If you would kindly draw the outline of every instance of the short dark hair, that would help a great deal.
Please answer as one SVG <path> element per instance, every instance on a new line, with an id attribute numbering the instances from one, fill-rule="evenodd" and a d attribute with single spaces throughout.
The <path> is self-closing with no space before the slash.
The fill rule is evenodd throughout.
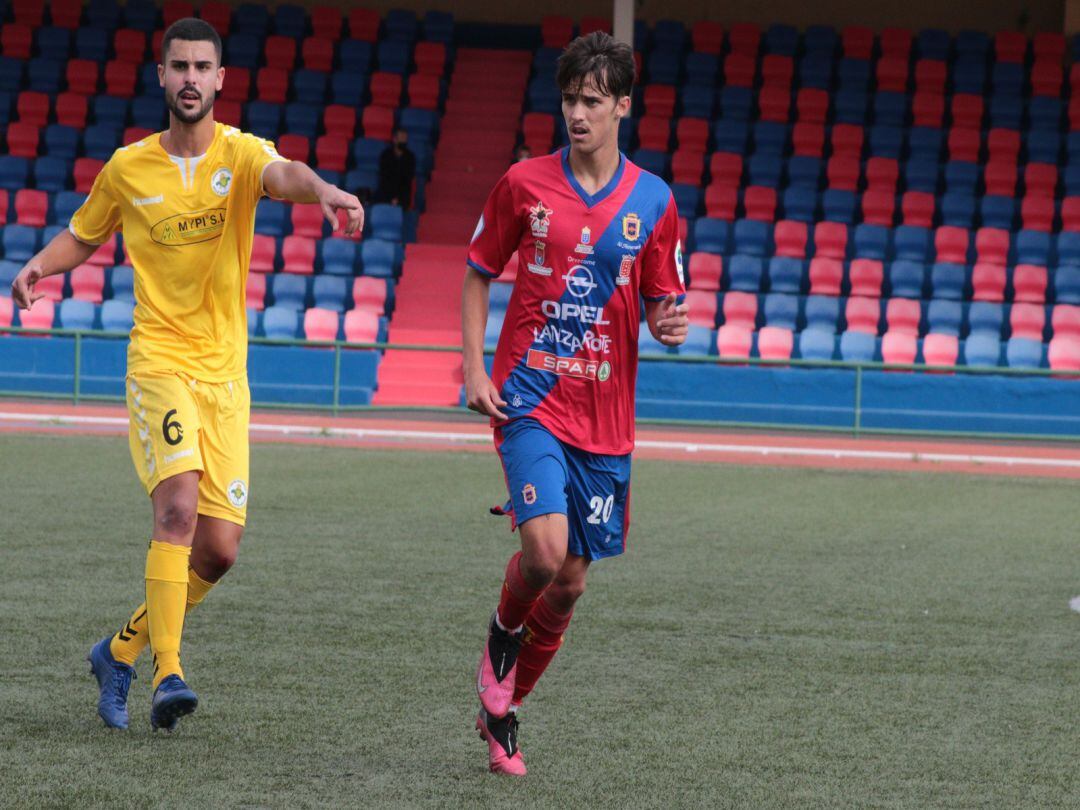
<path id="1" fill-rule="evenodd" d="M 168 27 L 163 37 L 161 49 L 163 64 L 172 40 L 195 41 L 208 41 L 213 43 L 219 67 L 221 65 L 222 49 L 222 42 L 216 30 L 204 20 L 190 17 L 178 20 Z"/>
<path id="2" fill-rule="evenodd" d="M 636 68 L 632 48 L 603 31 L 596 31 L 587 35 L 578 37 L 569 44 L 558 58 L 556 80 L 561 91 L 575 90 L 591 77 L 600 91 L 617 99 L 630 95 L 636 78 Z"/>

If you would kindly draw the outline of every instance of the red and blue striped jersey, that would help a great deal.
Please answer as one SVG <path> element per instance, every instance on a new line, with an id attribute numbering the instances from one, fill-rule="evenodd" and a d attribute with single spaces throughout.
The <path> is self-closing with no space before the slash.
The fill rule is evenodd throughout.
<path id="1" fill-rule="evenodd" d="M 641 306 L 639 296 L 657 302 L 670 293 L 684 294 L 678 214 L 671 191 L 663 181 L 622 157 L 613 179 L 594 195 L 587 194 L 574 177 L 568 162 L 568 148 L 550 155 L 514 164 L 492 190 L 472 239 L 467 264 L 485 276 L 496 278 L 517 251 L 518 272 L 495 353 L 492 379 L 508 404 L 504 411 L 511 419 L 527 416 L 537 419 L 560 440 L 591 453 L 628 454 L 634 447 L 634 405 Z"/>

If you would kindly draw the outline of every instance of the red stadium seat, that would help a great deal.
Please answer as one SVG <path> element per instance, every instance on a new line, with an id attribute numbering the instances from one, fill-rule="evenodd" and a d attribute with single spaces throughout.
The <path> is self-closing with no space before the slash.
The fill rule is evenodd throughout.
<path id="1" fill-rule="evenodd" d="M 58 95 L 56 101 L 56 116 L 58 124 L 81 130 L 85 128 L 88 110 L 87 97 L 76 93 L 65 92 Z"/>
<path id="2" fill-rule="evenodd" d="M 724 326 L 733 327 L 738 327 L 751 331 L 755 328 L 758 305 L 758 298 L 754 293 L 736 291 L 724 294 L 722 310 Z"/>
<path id="3" fill-rule="evenodd" d="M 929 366 L 956 366 L 959 354 L 959 341 L 957 336 L 948 334 L 928 333 L 923 340 L 923 353 L 924 363 Z"/>
<path id="4" fill-rule="evenodd" d="M 1004 230 L 993 228 L 980 228 L 976 233 L 976 261 L 1002 265 L 1006 265 L 1009 246 L 1009 232 Z"/>
<path id="5" fill-rule="evenodd" d="M 721 256 L 698 251 L 690 255 L 688 268 L 690 277 L 690 285 L 692 289 L 712 291 L 719 291 L 723 274 L 723 261 Z"/>
<path id="6" fill-rule="evenodd" d="M 972 300 L 999 303 L 1004 301 L 1004 294 L 1006 282 L 1006 272 L 1003 265 L 982 262 L 978 262 L 973 266 L 972 275 Z"/>
<path id="7" fill-rule="evenodd" d="M 1028 195 L 1022 200 L 1021 211 L 1022 225 L 1023 229 L 1049 233 L 1053 231 L 1055 208 L 1054 199 L 1048 196 L 1032 196 Z"/>
<path id="8" fill-rule="evenodd" d="M 256 88 L 257 98 L 262 101 L 281 104 L 287 101 L 289 80 L 287 69 L 279 67 L 264 67 L 259 70 L 256 77 Z"/>
<path id="9" fill-rule="evenodd" d="M 147 46 L 147 38 L 145 32 L 132 29 L 119 29 L 114 36 L 114 49 L 118 60 L 131 63 L 137 65 L 141 65 L 145 59 Z"/>
<path id="10" fill-rule="evenodd" d="M 345 105 L 329 105 L 324 109 L 323 123 L 326 134 L 340 136 L 350 140 L 355 137 L 356 129 L 356 112 L 353 107 Z"/>
<path id="11" fill-rule="evenodd" d="M 5 295 L 0 295 L 0 327 L 9 326 L 13 324 L 14 310 L 13 300 Z"/>
<path id="12" fill-rule="evenodd" d="M 792 129 L 792 142 L 794 155 L 820 158 L 823 154 L 825 135 L 824 125 L 805 122 L 798 122 Z"/>
<path id="13" fill-rule="evenodd" d="M 898 332 L 890 330 L 882 336 L 881 347 L 882 359 L 885 364 L 914 365 L 917 353 L 917 336 L 906 332 Z"/>
<path id="14" fill-rule="evenodd" d="M 1062 230 L 1073 232 L 1080 231 L 1080 197 L 1066 197 L 1063 201 L 1061 210 L 1062 220 Z"/>
<path id="15" fill-rule="evenodd" d="M 295 160 L 305 162 L 309 161 L 311 146 L 308 138 L 305 136 L 289 133 L 280 136 L 277 145 L 278 152 L 284 157 L 290 160 Z"/>
<path id="16" fill-rule="evenodd" d="M 117 238 L 115 232 L 105 242 L 101 244 L 89 258 L 88 263 L 105 267 L 114 265 L 116 262 Z"/>
<path id="17" fill-rule="evenodd" d="M 843 266 L 840 260 L 816 255 L 810 262 L 809 269 L 810 294 L 815 295 L 840 296 L 843 273 Z"/>
<path id="18" fill-rule="evenodd" d="M 106 63 L 105 70 L 105 92 L 109 95 L 124 98 L 130 98 L 134 96 L 137 75 L 136 64 L 128 61 L 113 60 Z"/>
<path id="19" fill-rule="evenodd" d="M 981 95 L 956 93 L 952 98 L 951 111 L 952 127 L 980 130 L 984 111 L 984 103 Z"/>
<path id="20" fill-rule="evenodd" d="M 30 59 L 32 50 L 32 30 L 30 25 L 17 23 L 0 24 L 0 51 L 4 56 L 19 59 Z"/>
<path id="21" fill-rule="evenodd" d="M 880 300 L 876 297 L 865 297 L 852 294 L 847 300 L 845 311 L 845 317 L 848 331 L 860 332 L 877 335 L 881 311 Z"/>
<path id="22" fill-rule="evenodd" d="M 710 157 L 710 172 L 712 183 L 732 186 L 737 188 L 741 183 L 743 168 L 743 160 L 741 156 L 733 153 L 717 152 Z"/>
<path id="23" fill-rule="evenodd" d="M 275 271 L 276 240 L 271 236 L 264 234 L 255 234 L 252 249 L 252 253 L 249 267 L 252 273 L 270 273 Z"/>
<path id="24" fill-rule="evenodd" d="M 231 22 L 231 6 L 221 0 L 204 0 L 199 9 L 199 17 L 210 25 L 223 38 L 229 34 Z"/>
<path id="25" fill-rule="evenodd" d="M 889 27 L 882 30 L 879 37 L 882 56 L 893 56 L 907 59 L 910 54 L 913 36 L 910 29 L 894 27 Z"/>
<path id="26" fill-rule="evenodd" d="M 899 162 L 893 158 L 879 157 L 871 157 L 866 163 L 866 171 L 867 190 L 884 191 L 890 194 L 895 194 L 899 173 Z"/>
<path id="27" fill-rule="evenodd" d="M 47 94 L 35 91 L 24 91 L 18 95 L 16 107 L 18 121 L 22 123 L 37 127 L 44 127 L 48 121 L 50 109 L 50 99 Z"/>
<path id="28" fill-rule="evenodd" d="M 936 261 L 940 263 L 966 264 L 970 240 L 970 234 L 967 229 L 954 226 L 940 226 L 935 233 L 935 240 Z"/>
<path id="29" fill-rule="evenodd" d="M 58 303 L 62 301 L 64 297 L 64 275 L 53 275 L 44 278 L 39 281 L 36 286 L 35 291 L 44 295 L 47 300 L 54 303 Z M 25 321 L 26 312 L 22 311 L 21 316 L 23 319 L 23 326 L 30 327 Z M 34 328 L 50 328 L 47 324 L 43 327 L 31 327 Z"/>
<path id="30" fill-rule="evenodd" d="M 774 230 L 775 255 L 783 257 L 789 257 L 802 259 L 806 257 L 808 237 L 808 225 L 804 222 L 783 220 L 776 223 Z"/>
<path id="31" fill-rule="evenodd" d="M 221 99 L 215 100 L 214 111 L 214 116 L 215 120 L 238 129 L 241 127 L 242 109 L 240 102 Z"/>
<path id="32" fill-rule="evenodd" d="M 345 340 L 351 343 L 374 343 L 378 341 L 379 325 L 379 316 L 370 311 L 358 308 L 345 312 L 344 324 Z"/>
<path id="33" fill-rule="evenodd" d="M 886 303 L 886 322 L 888 331 L 895 333 L 903 333 L 918 336 L 921 315 L 920 301 L 896 297 L 890 297 Z"/>
<path id="34" fill-rule="evenodd" d="M 0 223 L 5 223 L 7 219 L 9 207 L 9 192 L 5 189 L 0 189 Z"/>
<path id="35" fill-rule="evenodd" d="M 724 60 L 723 67 L 725 84 L 732 86 L 753 87 L 756 74 L 756 59 L 732 51 Z"/>
<path id="36" fill-rule="evenodd" d="M 724 29 L 720 23 L 711 21 L 697 21 L 692 25 L 691 36 L 693 51 L 719 55 L 723 47 Z"/>
<path id="37" fill-rule="evenodd" d="M 178 20 L 181 19 L 195 16 L 195 10 L 193 4 L 184 0 L 167 0 L 163 5 L 163 10 L 164 24 L 166 28 Z"/>
<path id="38" fill-rule="evenodd" d="M 437 77 L 414 74 L 409 77 L 407 91 L 410 106 L 418 108 L 434 110 L 438 108 L 441 89 L 441 80 Z"/>
<path id="39" fill-rule="evenodd" d="M 892 228 L 895 211 L 895 196 L 892 192 L 886 191 L 866 190 L 862 196 L 862 207 L 863 221 L 868 224 L 879 225 Z"/>
<path id="40" fill-rule="evenodd" d="M 359 8 L 351 8 L 348 17 L 350 38 L 366 41 L 375 42 L 378 37 L 378 31 L 380 23 L 378 12 L 369 9 Z"/>
<path id="41" fill-rule="evenodd" d="M 339 312 L 312 307 L 306 310 L 304 317 L 304 331 L 305 339 L 309 341 L 323 341 L 328 342 L 337 340 L 339 325 Z"/>
<path id="42" fill-rule="evenodd" d="M 165 33 L 163 29 L 158 29 L 151 34 L 151 49 L 153 60 L 153 62 L 160 64 L 161 60 L 162 48 L 164 33 Z"/>
<path id="43" fill-rule="evenodd" d="M 323 237 L 323 230 L 326 223 L 320 204 L 315 203 L 297 204 L 292 205 L 291 220 L 294 235 L 311 239 L 319 239 Z"/>
<path id="44" fill-rule="evenodd" d="M 960 161 L 976 163 L 980 162 L 981 135 L 979 130 L 954 127 L 948 134 L 948 145 L 949 159 L 953 161 Z"/>
<path id="45" fill-rule="evenodd" d="M 729 44 L 732 52 L 752 58 L 756 57 L 759 49 L 761 36 L 761 29 L 758 25 L 751 23 L 736 23 L 731 26 L 729 32 Z"/>
<path id="46" fill-rule="evenodd" d="M 685 117 L 678 119 L 676 129 L 676 138 L 679 149 L 688 149 L 704 153 L 707 148 L 709 133 L 709 122 L 703 119 Z"/>
<path id="47" fill-rule="evenodd" d="M 38 300 L 32 306 L 30 310 L 21 310 L 20 315 L 20 323 L 23 328 L 30 329 L 52 329 L 55 316 L 55 301 L 62 299 L 50 297 L 49 293 L 52 287 L 51 279 L 56 279 L 62 286 L 62 276 L 57 275 L 48 277 L 40 281 L 35 289 L 40 292 L 46 292 L 46 297 Z M 50 290 L 44 291 L 47 283 Z"/>
<path id="48" fill-rule="evenodd" d="M 774 87 L 766 86 L 760 89 L 757 95 L 760 114 L 760 120 L 787 123 L 790 116 L 791 97 L 789 88 L 785 86 Z"/>
<path id="49" fill-rule="evenodd" d="M 370 82 L 370 90 L 373 105 L 395 108 L 399 105 L 402 93 L 402 78 L 400 74 L 379 71 L 372 74 Z"/>
<path id="50" fill-rule="evenodd" d="M 791 85 L 794 72 L 794 61 L 791 57 L 778 54 L 766 54 L 762 60 L 762 78 L 764 87 L 774 87 L 789 90 Z"/>
<path id="51" fill-rule="evenodd" d="M 773 222 L 775 218 L 776 202 L 776 191 L 773 187 L 755 186 L 750 186 L 745 189 L 743 196 L 743 203 L 747 219 L 767 222 Z"/>
<path id="52" fill-rule="evenodd" d="M 316 239 L 294 234 L 284 238 L 282 248 L 283 272 L 306 275 L 314 274 L 314 263 L 316 252 Z"/>
<path id="53" fill-rule="evenodd" d="M 1027 36 L 1019 31 L 1000 31 L 995 36 L 994 41 L 996 61 L 1020 63 L 1024 63 L 1027 47 Z"/>
<path id="54" fill-rule="evenodd" d="M 674 114 L 676 99 L 675 88 L 669 85 L 651 84 L 644 88 L 644 105 L 646 115 L 664 117 L 670 119 Z"/>
<path id="55" fill-rule="evenodd" d="M 264 47 L 264 56 L 267 67 L 288 71 L 294 69 L 296 58 L 296 39 L 279 35 L 266 36 Z"/>
<path id="56" fill-rule="evenodd" d="M 704 153 L 699 151 L 692 151 L 680 148 L 672 155 L 672 170 L 673 182 L 701 186 L 704 169 Z"/>
<path id="57" fill-rule="evenodd" d="M 885 92 L 906 93 L 908 82 L 908 59 L 892 56 L 883 56 L 878 61 L 876 70 L 878 92 Z"/>
<path id="58" fill-rule="evenodd" d="M 522 130 L 524 142 L 530 149 L 534 155 L 547 154 L 550 150 L 554 133 L 554 116 L 548 113 L 538 112 L 531 112 L 525 114 L 522 120 Z"/>
<path id="59" fill-rule="evenodd" d="M 940 128 L 943 122 L 945 106 L 945 97 L 941 92 L 919 91 L 915 95 L 912 101 L 913 126 L 922 127 Z"/>
<path id="60" fill-rule="evenodd" d="M 823 221 L 817 223 L 814 229 L 815 255 L 842 260 L 846 257 L 848 236 L 847 226 L 842 223 Z"/>
<path id="61" fill-rule="evenodd" d="M 794 335 L 790 329 L 773 326 L 765 326 L 758 333 L 758 354 L 761 359 L 770 360 L 785 360 L 791 358 L 794 344 Z"/>
<path id="62" fill-rule="evenodd" d="M 47 193 L 39 190 L 25 189 L 19 189 L 15 195 L 14 204 L 17 224 L 38 228 L 42 228 L 46 225 L 49 202 Z"/>
<path id="63" fill-rule="evenodd" d="M 799 90 L 796 99 L 797 119 L 801 122 L 817 124 L 824 124 L 827 118 L 829 106 L 829 96 L 826 91 L 814 88 L 804 88 Z"/>
<path id="64" fill-rule="evenodd" d="M 1064 57 L 1066 46 L 1065 36 L 1059 32 L 1039 32 L 1032 37 L 1032 50 L 1036 63 L 1041 59 L 1054 60 L 1060 63 Z"/>
<path id="65" fill-rule="evenodd" d="M 334 50 L 334 44 L 332 40 L 316 36 L 304 38 L 301 48 L 303 64 L 306 69 L 324 72 L 329 72 L 333 70 Z"/>
<path id="66" fill-rule="evenodd" d="M 546 15 L 541 20 L 541 31 L 542 43 L 544 47 L 561 49 L 567 45 L 573 36 L 574 22 L 569 16 Z"/>
<path id="67" fill-rule="evenodd" d="M 362 276 L 354 279 L 352 291 L 354 306 L 358 309 L 380 316 L 385 314 L 387 294 L 387 280 L 383 278 L 367 277 Z"/>
<path id="68" fill-rule="evenodd" d="M 753 333 L 751 329 L 741 326 L 725 324 L 718 329 L 717 344 L 718 355 L 722 358 L 749 358 L 753 340 Z"/>
<path id="69" fill-rule="evenodd" d="M 719 184 L 715 181 L 706 188 L 705 197 L 706 213 L 708 217 L 731 221 L 735 220 L 735 214 L 738 198 L 736 187 L 728 184 Z"/>
<path id="70" fill-rule="evenodd" d="M 1060 60 L 1041 60 L 1037 59 L 1031 70 L 1030 75 L 1033 96 L 1046 96 L 1056 98 L 1060 97 L 1063 80 L 1063 72 Z"/>
<path id="71" fill-rule="evenodd" d="M 1025 264 L 1018 264 L 1013 270 L 1012 284 L 1013 288 L 1013 302 L 1020 302 L 1041 304 L 1045 303 L 1048 280 L 1047 268 Z"/>
<path id="72" fill-rule="evenodd" d="M 11 156 L 30 158 L 36 158 L 38 154 L 39 130 L 39 125 L 21 122 L 10 123 L 7 130 L 7 138 L 8 152 Z"/>
<path id="73" fill-rule="evenodd" d="M 903 224 L 908 225 L 927 228 L 932 227 L 935 212 L 936 202 L 935 196 L 929 192 L 908 191 L 903 195 L 901 204 Z"/>
<path id="74" fill-rule="evenodd" d="M 73 176 L 75 183 L 75 190 L 81 193 L 88 194 L 92 187 L 94 181 L 104 165 L 104 161 L 90 158 L 83 157 L 75 159 L 73 170 Z"/>
<path id="75" fill-rule="evenodd" d="M 226 66 L 225 78 L 220 98 L 226 100 L 240 102 L 246 102 L 250 99 L 251 83 L 251 73 L 247 68 Z"/>
<path id="76" fill-rule="evenodd" d="M 267 276 L 261 273 L 252 271 L 248 273 L 246 288 L 246 306 L 257 311 L 262 311 L 265 306 L 265 301 L 267 285 Z"/>
<path id="77" fill-rule="evenodd" d="M 944 61 L 928 59 L 920 59 L 915 64 L 915 89 L 917 94 L 928 92 L 940 95 L 944 93 L 947 74 L 947 67 Z"/>
<path id="78" fill-rule="evenodd" d="M 876 299 L 880 294 L 884 276 L 883 264 L 880 260 L 861 258 L 852 259 L 849 268 L 849 295 L 871 297 Z"/>
<path id="79" fill-rule="evenodd" d="M 1065 304 L 1058 304 L 1053 309 L 1051 315 L 1052 330 L 1054 337 L 1065 336 L 1080 338 L 1080 306 Z"/>
<path id="80" fill-rule="evenodd" d="M 1021 143 L 1019 131 L 1000 128 L 992 128 L 988 134 L 988 162 L 1001 161 L 1016 164 Z"/>
<path id="81" fill-rule="evenodd" d="M 846 124 L 837 124 L 832 127 L 831 140 L 833 156 L 847 156 L 859 159 L 862 153 L 864 138 L 864 131 L 861 126 Z"/>
<path id="82" fill-rule="evenodd" d="M 599 16 L 586 16 L 581 19 L 579 27 L 579 35 L 583 36 L 596 31 L 602 31 L 610 34 L 612 26 L 610 18 Z"/>
<path id="83" fill-rule="evenodd" d="M 685 302 L 689 307 L 689 315 L 690 323 L 712 329 L 716 327 L 717 313 L 717 297 L 715 292 L 696 289 L 692 289 L 687 292 Z"/>
<path id="84" fill-rule="evenodd" d="M 825 168 L 825 174 L 828 179 L 828 188 L 837 189 L 843 191 L 859 191 L 859 174 L 862 168 L 858 158 L 849 158 L 841 156 L 834 158 L 829 158 L 828 163 Z"/>
<path id="85" fill-rule="evenodd" d="M 1072 336 L 1056 336 L 1050 340 L 1048 348 L 1048 364 L 1052 370 L 1069 371 L 1080 371 L 1080 338 Z"/>
<path id="86" fill-rule="evenodd" d="M 393 131 L 395 110 L 390 108 L 378 106 L 373 104 L 364 108 L 361 120 L 364 137 L 387 141 L 391 139 Z"/>
<path id="87" fill-rule="evenodd" d="M 417 42 L 413 56 L 419 74 L 442 76 L 445 70 L 447 56 L 445 44 L 438 42 Z"/>
<path id="88" fill-rule="evenodd" d="M 1028 163 L 1025 168 L 1024 175 L 1025 196 L 1040 196 L 1052 198 L 1055 196 L 1058 179 L 1058 170 L 1056 165 L 1045 163 Z"/>
<path id="89" fill-rule="evenodd" d="M 316 163 L 318 168 L 341 172 L 346 171 L 349 149 L 349 139 L 340 135 L 331 135 L 327 134 L 318 138 L 315 145 Z"/>
<path id="90" fill-rule="evenodd" d="M 875 36 L 873 30 L 867 27 L 859 26 L 848 26 L 842 29 L 841 37 L 844 58 L 862 60 L 871 60 L 873 53 Z"/>
<path id="91" fill-rule="evenodd" d="M 74 30 L 80 28 L 83 3 L 79 0 L 52 0 L 49 6 L 51 24 L 56 27 Z"/>
<path id="92" fill-rule="evenodd" d="M 1011 337 L 1025 338 L 1042 342 L 1045 328 L 1045 309 L 1041 304 L 1025 303 L 1016 303 L 1011 307 L 1010 316 Z"/>
<path id="93" fill-rule="evenodd" d="M 73 298 L 88 301 L 95 304 L 101 304 L 103 300 L 105 277 L 104 269 L 100 266 L 87 263 L 79 265 L 70 272 L 70 282 Z"/>
<path id="94" fill-rule="evenodd" d="M 671 122 L 669 118 L 647 114 L 639 120 L 637 132 L 641 148 L 663 152 L 668 152 L 671 132 Z"/>

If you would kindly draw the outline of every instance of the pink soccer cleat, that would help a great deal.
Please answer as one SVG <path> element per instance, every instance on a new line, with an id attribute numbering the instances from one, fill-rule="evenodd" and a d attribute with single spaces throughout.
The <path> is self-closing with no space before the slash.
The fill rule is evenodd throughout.
<path id="1" fill-rule="evenodd" d="M 489 768 L 491 772 L 519 776 L 526 776 L 527 770 L 522 755 L 517 745 L 517 734 L 518 722 L 515 713 L 508 713 L 502 718 L 493 718 L 482 708 L 477 718 L 476 727 L 482 737 L 489 745 Z"/>
<path id="2" fill-rule="evenodd" d="M 517 659 L 524 635 L 524 628 L 515 633 L 511 633 L 500 628 L 493 616 L 490 626 L 488 638 L 482 654 L 477 673 L 477 692 L 483 707 L 491 717 L 502 717 L 508 714 L 515 687 Z"/>

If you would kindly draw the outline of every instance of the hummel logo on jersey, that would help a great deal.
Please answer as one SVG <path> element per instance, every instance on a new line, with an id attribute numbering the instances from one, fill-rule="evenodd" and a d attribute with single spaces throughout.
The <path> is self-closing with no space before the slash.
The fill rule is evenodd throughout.
<path id="1" fill-rule="evenodd" d="M 164 194 L 160 194 L 154 197 L 138 198 L 132 198 L 132 204 L 137 207 L 163 203 L 164 201 Z"/>
<path id="2" fill-rule="evenodd" d="M 532 234 L 535 238 L 546 238 L 548 235 L 548 230 L 553 211 L 545 207 L 542 201 L 538 201 L 537 204 L 529 209 Z"/>

